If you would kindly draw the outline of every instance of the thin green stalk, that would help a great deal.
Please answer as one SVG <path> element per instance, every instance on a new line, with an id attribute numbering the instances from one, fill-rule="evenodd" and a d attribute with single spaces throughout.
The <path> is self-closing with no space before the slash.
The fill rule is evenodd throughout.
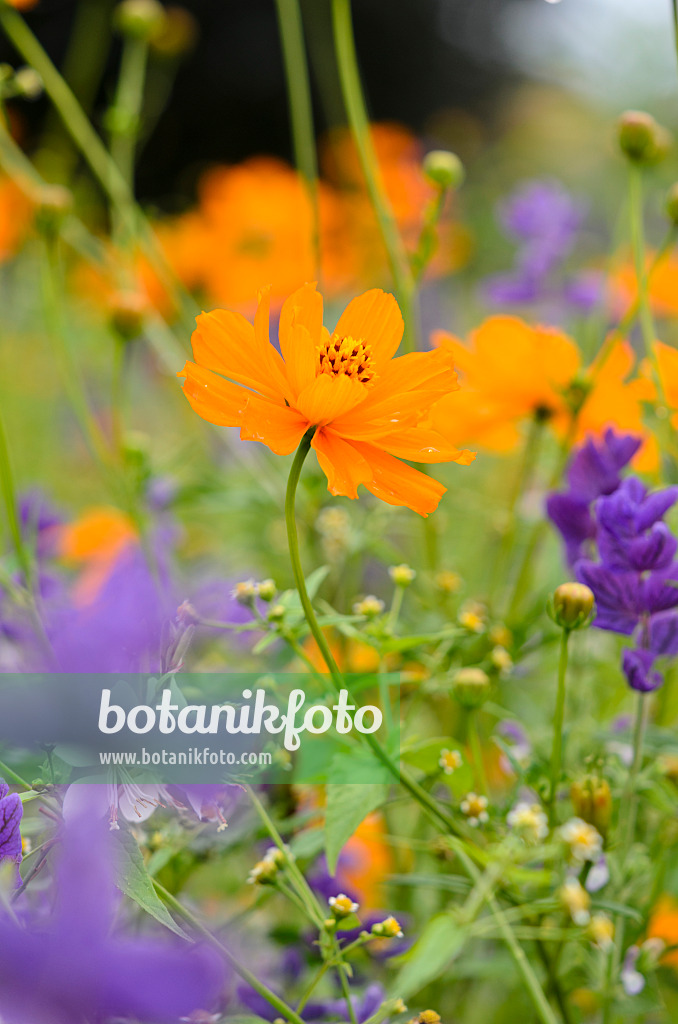
<path id="1" fill-rule="evenodd" d="M 173 295 L 187 322 L 192 327 L 194 315 L 194 304 L 169 265 L 149 223 L 136 203 L 124 178 L 99 136 L 93 128 L 72 91 L 44 49 L 18 12 L 4 3 L 0 3 L 0 26 L 25 61 L 39 73 L 45 88 L 73 140 L 76 144 L 131 235 L 136 238 L 165 288 Z"/>
<path id="2" fill-rule="evenodd" d="M 643 169 L 632 162 L 629 168 L 629 208 L 631 243 L 636 277 L 639 307 L 639 321 L 645 354 L 652 368 L 658 395 L 663 405 L 667 405 L 656 356 L 655 345 L 657 336 L 650 301 L 646 260 L 643 205 Z"/>
<path id="3" fill-rule="evenodd" d="M 559 655 L 556 706 L 554 716 L 554 729 L 552 753 L 548 810 L 549 814 L 549 824 L 552 829 L 556 825 L 557 793 L 562 763 L 562 740 L 566 693 L 566 678 L 569 656 L 569 644 L 570 630 L 564 627 L 561 632 Z"/>
<path id="4" fill-rule="evenodd" d="M 15 783 L 22 786 L 29 791 L 33 791 L 31 784 L 24 779 L 10 768 L 6 763 L 0 761 L 0 773 L 6 780 L 9 779 Z"/>
<path id="5" fill-rule="evenodd" d="M 342 92 L 349 123 L 366 183 L 368 194 L 374 210 L 387 254 L 396 292 L 405 323 L 404 351 L 415 349 L 419 326 L 416 322 L 416 291 L 414 278 L 406 250 L 384 188 L 370 132 L 356 54 L 350 0 L 332 0 L 332 11 L 335 48 Z"/>
<path id="6" fill-rule="evenodd" d="M 387 626 L 388 630 L 391 634 L 395 634 L 398 624 L 404 596 L 404 586 L 396 585 L 390 610 L 388 615 Z"/>
<path id="7" fill-rule="evenodd" d="M 674 35 L 674 43 L 676 50 L 678 56 L 678 0 L 672 0 L 673 25 Z"/>
<path id="8" fill-rule="evenodd" d="M 153 879 L 153 884 L 156 891 L 168 905 L 188 923 L 216 949 L 220 952 L 236 973 L 285 1018 L 292 1024 L 304 1024 L 301 1017 L 242 964 L 231 953 L 207 928 L 166 889 L 157 881 Z"/>
<path id="9" fill-rule="evenodd" d="M 124 42 L 117 88 L 112 110 L 109 112 L 110 122 L 110 149 L 111 155 L 123 178 L 130 193 L 134 194 L 134 171 L 136 147 L 139 134 L 148 56 L 148 39 L 127 35 Z"/>
<path id="10" fill-rule="evenodd" d="M 342 677 L 318 623 L 307 591 L 300 558 L 295 512 L 296 491 L 304 462 L 310 450 L 313 433 L 312 428 L 302 438 L 291 468 L 285 500 L 285 514 L 292 567 L 302 606 L 311 632 L 317 642 L 336 688 L 340 690 L 343 686 Z M 449 840 L 463 867 L 474 883 L 478 882 L 480 873 L 462 840 L 456 839 L 456 823 L 427 791 L 400 769 L 371 733 L 365 737 L 375 754 L 389 770 L 393 777 L 422 807 L 427 817 L 437 828 L 449 833 Z M 542 1024 L 559 1024 L 533 969 L 495 897 L 490 897 L 487 902 L 503 940 L 509 949 Z"/>
<path id="11" fill-rule="evenodd" d="M 484 765 L 481 745 L 478 728 L 478 708 L 470 708 L 468 712 L 467 725 L 467 735 L 472 757 L 472 767 L 474 778 L 474 784 L 480 794 L 487 796 L 489 790 Z"/>
<path id="12" fill-rule="evenodd" d="M 289 107 L 296 166 L 305 181 L 311 202 L 313 218 L 313 248 L 315 257 L 316 271 L 319 275 L 321 262 L 319 216 L 318 174 L 311 93 L 307 57 L 304 43 L 303 22 L 298 0 L 276 0 L 276 4 L 286 75 Z"/>
<path id="13" fill-rule="evenodd" d="M 10 537 L 18 562 L 23 574 L 26 585 L 30 590 L 33 570 L 31 557 L 24 543 L 21 532 L 15 486 L 8 441 L 3 419 L 0 410 L 0 489 L 5 508 Z"/>

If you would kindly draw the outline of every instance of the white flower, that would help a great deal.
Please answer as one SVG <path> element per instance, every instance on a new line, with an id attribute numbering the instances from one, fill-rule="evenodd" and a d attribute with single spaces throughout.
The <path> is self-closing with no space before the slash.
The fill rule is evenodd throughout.
<path id="1" fill-rule="evenodd" d="M 558 894 L 561 902 L 576 925 L 583 926 L 588 925 L 590 921 L 590 897 L 576 878 L 568 878 L 560 889 Z"/>
<path id="2" fill-rule="evenodd" d="M 446 775 L 450 775 L 462 765 L 463 761 L 460 753 L 456 750 L 443 749 L 440 753 L 438 764 Z"/>
<path id="3" fill-rule="evenodd" d="M 537 803 L 520 802 L 507 814 L 507 824 L 528 843 L 537 843 L 546 838 L 549 832 L 547 816 Z"/>
<path id="4" fill-rule="evenodd" d="M 461 803 L 461 809 L 468 819 L 468 824 L 473 827 L 486 823 L 489 819 L 489 815 L 487 811 L 488 803 L 487 797 L 470 792 Z"/>
<path id="5" fill-rule="evenodd" d="M 560 835 L 562 839 L 569 847 L 571 856 L 581 863 L 586 861 L 597 862 L 602 854 L 602 837 L 595 827 L 577 817 L 573 817 L 560 828 Z"/>
<path id="6" fill-rule="evenodd" d="M 328 903 L 331 908 L 336 919 L 347 917 L 358 910 L 359 904 L 353 901 L 342 892 L 336 896 L 333 896 L 328 899 Z"/>

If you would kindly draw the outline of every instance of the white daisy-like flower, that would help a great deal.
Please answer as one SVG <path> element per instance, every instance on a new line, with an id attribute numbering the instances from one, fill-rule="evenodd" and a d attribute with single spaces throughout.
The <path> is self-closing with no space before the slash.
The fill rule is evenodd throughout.
<path id="1" fill-rule="evenodd" d="M 588 861 L 595 863 L 599 860 L 602 850 L 603 838 L 594 826 L 577 817 L 573 817 L 560 828 L 560 837 L 569 847 L 570 853 L 573 859 L 581 863 Z"/>
<path id="2" fill-rule="evenodd" d="M 470 826 L 475 827 L 485 823 L 489 820 L 489 815 L 487 811 L 488 803 L 487 797 L 470 792 L 462 802 L 460 806 L 462 811 L 466 817 Z"/>
<path id="3" fill-rule="evenodd" d="M 524 801 L 517 804 L 509 813 L 506 820 L 509 827 L 528 843 L 537 843 L 545 839 L 549 832 L 547 816 L 538 804 Z"/>
<path id="4" fill-rule="evenodd" d="M 576 878 L 568 878 L 560 889 L 558 894 L 562 904 L 569 914 L 575 924 L 581 927 L 588 925 L 591 919 L 590 914 L 590 896 Z"/>
<path id="5" fill-rule="evenodd" d="M 439 767 L 443 769 L 443 772 L 447 775 L 451 774 L 462 765 L 463 761 L 460 753 L 456 750 L 441 749 L 440 755 L 438 763 Z"/>
<path id="6" fill-rule="evenodd" d="M 351 899 L 342 892 L 336 896 L 333 896 L 328 899 L 328 903 L 335 917 L 339 919 L 347 917 L 351 914 L 356 912 L 359 908 L 359 904 Z"/>

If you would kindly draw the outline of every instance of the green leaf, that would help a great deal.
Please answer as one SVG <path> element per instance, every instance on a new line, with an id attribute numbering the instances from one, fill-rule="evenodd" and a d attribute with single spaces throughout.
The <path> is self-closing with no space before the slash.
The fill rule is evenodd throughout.
<path id="1" fill-rule="evenodd" d="M 327 801 L 325 821 L 325 848 L 329 872 L 334 873 L 342 848 L 368 814 L 381 805 L 386 799 L 388 787 L 380 783 L 374 784 L 327 784 Z"/>
<path id="2" fill-rule="evenodd" d="M 121 830 L 115 834 L 120 850 L 118 869 L 117 887 L 147 913 L 170 930 L 182 938 L 190 941 L 188 936 L 173 919 L 166 907 L 157 894 L 148 873 L 140 850 L 132 834 L 126 830 Z"/>
<path id="3" fill-rule="evenodd" d="M 396 978 L 392 988 L 394 995 L 406 999 L 421 989 L 436 978 L 462 950 L 468 936 L 467 930 L 461 926 L 448 914 L 440 914 L 430 920 L 413 948 L 404 959 L 404 965 Z"/>

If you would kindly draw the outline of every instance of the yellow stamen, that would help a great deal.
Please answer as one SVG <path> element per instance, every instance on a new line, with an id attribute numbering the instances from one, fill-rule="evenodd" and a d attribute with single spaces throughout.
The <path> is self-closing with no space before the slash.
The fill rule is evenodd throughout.
<path id="1" fill-rule="evenodd" d="M 355 340 L 350 336 L 341 338 L 335 333 L 318 347 L 320 372 L 335 376 L 344 375 L 356 380 L 364 384 L 371 384 L 376 374 L 371 346 L 359 339 Z"/>

